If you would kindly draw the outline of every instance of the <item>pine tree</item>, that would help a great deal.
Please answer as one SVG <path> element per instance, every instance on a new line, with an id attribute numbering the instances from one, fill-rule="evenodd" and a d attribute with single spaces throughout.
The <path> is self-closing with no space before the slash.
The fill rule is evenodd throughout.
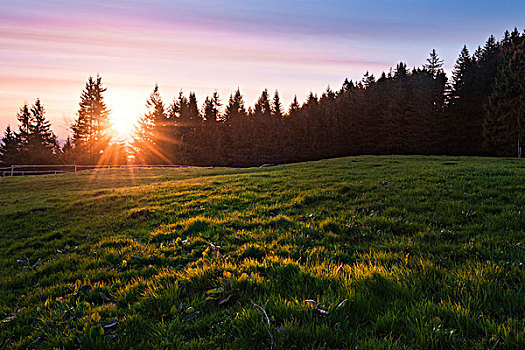
<path id="1" fill-rule="evenodd" d="M 204 103 L 203 108 L 203 115 L 207 124 L 214 123 L 218 121 L 220 117 L 220 110 L 219 110 L 222 105 L 219 96 L 217 92 L 214 92 L 211 98 L 207 97 Z"/>
<path id="2" fill-rule="evenodd" d="M 58 143 L 55 135 L 51 130 L 50 122 L 45 117 L 45 109 L 39 99 L 37 99 L 31 108 L 31 122 L 29 125 L 29 131 L 27 147 L 29 155 L 28 162 L 32 164 L 53 164 L 58 161 L 59 151 Z"/>
<path id="3" fill-rule="evenodd" d="M 160 94 L 158 85 L 156 84 L 146 103 L 147 112 L 139 120 L 135 129 L 134 138 L 132 145 L 136 161 L 151 164 L 162 162 L 168 159 L 164 145 L 167 140 L 168 136 L 163 134 L 167 121 L 167 114 Z"/>
<path id="4" fill-rule="evenodd" d="M 196 97 L 195 92 L 190 92 L 186 110 L 188 120 L 193 124 L 194 124 L 203 120 L 199 111 L 198 105 Z"/>
<path id="5" fill-rule="evenodd" d="M 239 88 L 230 96 L 223 115 L 223 124 L 221 136 L 223 156 L 227 165 L 236 157 L 239 158 L 243 157 L 243 153 L 249 148 L 247 145 L 249 137 L 248 130 L 249 120 L 247 117 L 248 113 L 246 110 L 244 100 Z"/>
<path id="6" fill-rule="evenodd" d="M 111 141 L 109 129 L 110 127 L 109 114 L 110 112 L 104 101 L 103 93 L 108 89 L 102 86 L 102 78 L 98 74 L 95 79 L 90 76 L 81 94 L 77 119 L 74 123 L 71 128 L 73 132 L 73 145 L 77 148 L 78 161 L 86 163 L 97 163 Z"/>
<path id="7" fill-rule="evenodd" d="M 198 150 L 198 162 L 201 164 L 212 164 L 224 147 L 224 142 L 220 130 L 222 118 L 220 114 L 220 107 L 222 106 L 218 92 L 214 92 L 211 97 L 207 96 L 202 108 L 202 114 L 204 121 L 202 125 L 198 127 L 199 131 L 195 134 L 196 144 L 195 146 Z"/>
<path id="8" fill-rule="evenodd" d="M 308 96 L 305 103 L 304 103 L 303 107 L 307 107 L 305 108 L 308 109 L 315 108 L 317 105 L 319 101 L 317 95 L 318 94 L 315 94 L 311 91 Z"/>
<path id="9" fill-rule="evenodd" d="M 31 120 L 32 118 L 30 110 L 26 102 L 20 109 L 17 115 L 17 119 L 19 123 L 18 128 L 18 133 L 14 133 L 17 140 L 18 148 L 17 158 L 19 163 L 25 162 L 29 161 L 29 149 L 28 151 L 29 136 L 31 132 Z"/>
<path id="10" fill-rule="evenodd" d="M 491 35 L 487 40 L 482 50 L 482 59 L 487 59 L 496 54 L 499 47 L 499 44 L 493 35 Z"/>
<path id="11" fill-rule="evenodd" d="M 342 94 L 355 88 L 355 86 L 352 80 L 348 80 L 348 78 L 345 78 L 345 80 L 342 85 L 341 90 L 340 88 L 339 94 Z"/>
<path id="12" fill-rule="evenodd" d="M 267 89 L 265 89 L 262 93 L 254 107 L 254 117 L 257 118 L 270 118 L 271 116 L 271 108 Z"/>
<path id="13" fill-rule="evenodd" d="M 11 129 L 9 125 L 8 125 L 2 138 L 0 144 L 0 164 L 6 166 L 12 165 L 18 163 L 19 155 L 18 140 L 16 135 Z"/>
<path id="14" fill-rule="evenodd" d="M 330 86 L 327 86 L 327 87 L 321 98 L 327 100 L 334 100 L 336 96 L 335 92 L 332 90 Z"/>
<path id="15" fill-rule="evenodd" d="M 178 98 L 174 98 L 172 103 L 169 105 L 168 110 L 168 119 L 172 122 L 177 119 L 179 118 L 181 109 L 181 99 L 183 98 L 183 94 L 181 90 Z"/>
<path id="16" fill-rule="evenodd" d="M 279 95 L 278 91 L 276 90 L 272 101 L 271 110 L 271 115 L 275 118 L 280 119 L 283 117 L 282 106 Z"/>
<path id="17" fill-rule="evenodd" d="M 452 73 L 452 99 L 457 99 L 462 94 L 464 87 L 466 83 L 466 74 L 471 64 L 472 60 L 468 49 L 465 44 L 455 64 L 454 69 Z"/>
<path id="18" fill-rule="evenodd" d="M 403 78 L 407 76 L 408 74 L 407 67 L 405 63 L 403 62 L 399 62 L 396 67 L 396 69 L 394 73 L 394 78 Z"/>
<path id="19" fill-rule="evenodd" d="M 501 156 L 521 155 L 525 138 L 525 35 L 521 38 L 512 40 L 505 49 L 502 59 L 498 66 L 497 74 L 493 84 L 493 89 L 486 106 L 486 114 L 483 126 L 484 130 L 485 146 L 490 153 Z"/>
<path id="20" fill-rule="evenodd" d="M 511 35 L 509 31 L 507 29 L 504 33 L 504 36 L 502 42 L 503 45 L 510 43 L 511 39 Z"/>
<path id="21" fill-rule="evenodd" d="M 179 123 L 183 126 L 187 126 L 190 122 L 190 116 L 188 106 L 189 102 L 187 96 L 186 98 L 181 90 L 179 93 L 177 105 L 179 110 L 178 111 L 178 115 Z"/>
<path id="22" fill-rule="evenodd" d="M 247 113 L 242 95 L 239 88 L 233 93 L 230 97 L 224 113 L 224 121 L 229 125 L 235 125 L 246 119 Z"/>
<path id="23" fill-rule="evenodd" d="M 427 62 L 428 63 L 423 66 L 425 70 L 426 70 L 435 77 L 439 74 L 443 72 L 443 69 L 442 69 L 444 61 L 438 57 L 438 54 L 437 54 L 435 49 L 433 49 L 430 54 L 429 59 L 428 57 Z"/>
<path id="24" fill-rule="evenodd" d="M 159 92 L 158 84 L 156 84 L 153 91 L 150 95 L 149 99 L 146 104 L 146 106 L 152 113 L 152 118 L 157 126 L 167 122 L 168 117 L 167 112 Z"/>
<path id="25" fill-rule="evenodd" d="M 20 109 L 19 113 L 17 115 L 17 120 L 19 121 L 18 134 L 17 136 L 22 147 L 26 147 L 28 141 L 29 135 L 31 132 L 31 119 L 32 119 L 30 110 L 26 102 Z"/>
<path id="26" fill-rule="evenodd" d="M 15 162 L 19 164 L 56 164 L 59 160 L 60 151 L 56 137 L 51 130 L 51 126 L 45 117 L 45 109 L 40 100 L 38 98 L 30 108 L 26 103 L 21 107 L 17 117 L 19 124 L 18 128 L 19 132 L 17 133 L 12 132 L 10 126 L 6 132 L 6 147 L 3 156 L 5 162 L 7 158 L 11 162 Z"/>
<path id="27" fill-rule="evenodd" d="M 367 70 L 361 81 L 362 85 L 366 88 L 367 88 L 375 83 L 375 78 L 373 74 L 370 74 Z"/>
<path id="28" fill-rule="evenodd" d="M 294 95 L 294 98 L 291 103 L 289 109 L 288 114 L 290 117 L 295 114 L 295 113 L 299 111 L 300 108 L 297 97 L 298 96 Z"/>

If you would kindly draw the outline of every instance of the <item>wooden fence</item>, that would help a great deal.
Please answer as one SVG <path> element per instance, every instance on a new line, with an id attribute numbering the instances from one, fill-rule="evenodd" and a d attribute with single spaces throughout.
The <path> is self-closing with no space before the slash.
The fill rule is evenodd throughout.
<path id="1" fill-rule="evenodd" d="M 109 169 L 114 168 L 138 168 L 143 167 L 147 168 L 158 167 L 190 167 L 183 165 L 84 165 L 69 164 L 65 165 L 12 165 L 9 167 L 0 168 L 0 173 L 4 176 L 38 175 L 45 174 L 55 174 L 75 172 L 87 169 L 101 169 L 105 168 Z"/>

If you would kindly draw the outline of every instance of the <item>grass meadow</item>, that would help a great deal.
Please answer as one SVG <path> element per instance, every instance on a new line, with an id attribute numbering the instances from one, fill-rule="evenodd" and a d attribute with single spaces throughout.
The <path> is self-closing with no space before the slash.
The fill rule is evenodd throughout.
<path id="1" fill-rule="evenodd" d="M 515 159 L 453 157 L 361 156 L 254 169 L 184 168 L 158 169 L 104 169 L 59 175 L 0 178 L 0 348 L 60 349 L 225 348 L 254 349 L 453 349 L 525 349 L 525 162 Z"/>

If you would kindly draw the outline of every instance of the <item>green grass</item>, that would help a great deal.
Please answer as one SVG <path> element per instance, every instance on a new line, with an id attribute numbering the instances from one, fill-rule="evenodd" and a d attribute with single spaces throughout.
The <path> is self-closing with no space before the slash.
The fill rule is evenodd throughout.
<path id="1" fill-rule="evenodd" d="M 208 169 L 204 168 L 91 170 L 72 174 L 0 179 L 0 348 L 119 349 L 128 348 L 379 348 L 448 349 L 525 348 L 525 162 L 514 159 L 433 157 L 381 157 L 363 156 L 256 169 Z"/>

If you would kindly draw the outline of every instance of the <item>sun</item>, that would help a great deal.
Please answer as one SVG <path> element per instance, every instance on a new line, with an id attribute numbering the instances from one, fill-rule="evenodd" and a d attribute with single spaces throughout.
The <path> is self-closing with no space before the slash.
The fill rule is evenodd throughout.
<path id="1" fill-rule="evenodd" d="M 136 112 L 129 111 L 129 110 L 114 108 L 110 116 L 111 125 L 112 131 L 118 138 L 127 142 L 131 141 L 135 127 L 137 123 L 138 117 Z"/>

